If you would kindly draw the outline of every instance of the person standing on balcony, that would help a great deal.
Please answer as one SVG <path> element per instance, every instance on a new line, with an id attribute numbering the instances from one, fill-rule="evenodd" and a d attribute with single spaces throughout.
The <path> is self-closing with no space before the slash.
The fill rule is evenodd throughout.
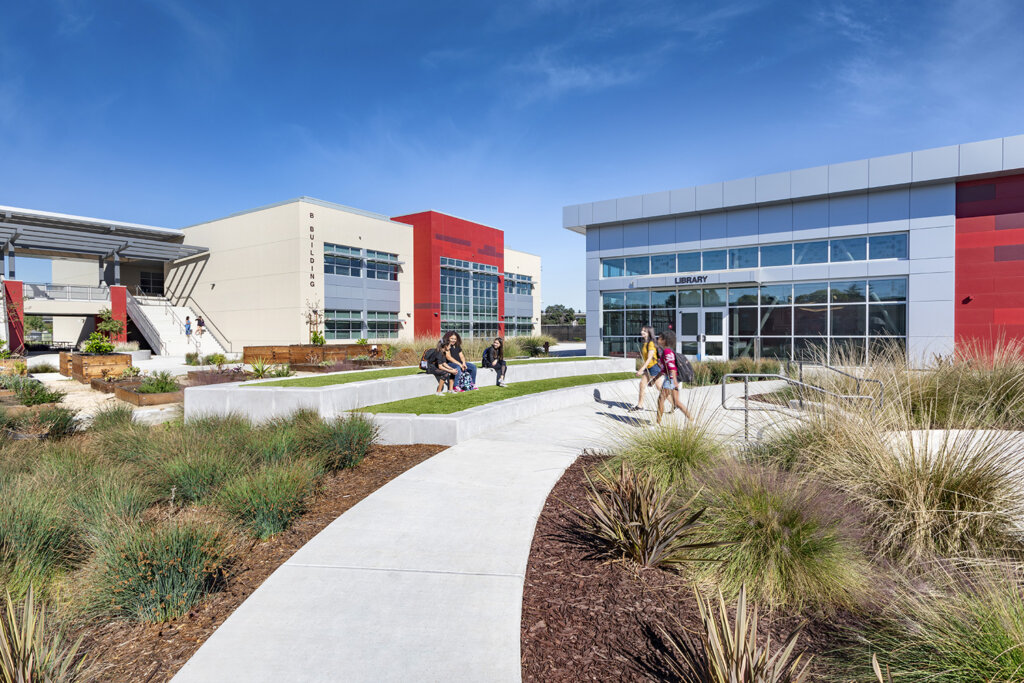
<path id="1" fill-rule="evenodd" d="M 191 340 L 192 328 L 192 324 L 190 318 L 190 316 L 186 316 L 184 324 L 184 329 L 187 340 Z"/>

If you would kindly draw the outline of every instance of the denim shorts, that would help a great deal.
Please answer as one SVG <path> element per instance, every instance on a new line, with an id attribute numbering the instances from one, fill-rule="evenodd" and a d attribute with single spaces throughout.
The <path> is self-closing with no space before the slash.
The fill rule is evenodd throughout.
<path id="1" fill-rule="evenodd" d="M 673 390 L 677 388 L 676 384 L 670 377 L 666 377 L 663 381 L 662 386 L 662 390 Z"/>

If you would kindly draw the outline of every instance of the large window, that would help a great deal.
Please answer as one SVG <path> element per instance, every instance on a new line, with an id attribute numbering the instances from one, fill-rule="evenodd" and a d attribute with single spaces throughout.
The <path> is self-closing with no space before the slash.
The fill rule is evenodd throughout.
<path id="1" fill-rule="evenodd" d="M 638 276 L 749 268 L 850 262 L 870 260 L 903 259 L 908 258 L 907 233 L 889 234 L 786 243 L 756 246 L 640 256 L 606 258 L 601 260 L 601 278 Z"/>
<path id="2" fill-rule="evenodd" d="M 367 250 L 365 256 L 360 248 L 334 244 L 324 243 L 324 274 L 342 275 L 352 277 L 362 277 L 365 262 L 365 276 L 370 279 L 397 280 L 399 267 L 398 254 L 371 250 Z"/>
<path id="3" fill-rule="evenodd" d="M 444 331 L 452 329 L 464 336 L 497 336 L 499 327 L 498 292 L 499 280 L 497 267 L 468 261 L 441 257 L 441 326 Z"/>
<path id="4" fill-rule="evenodd" d="M 367 328 L 368 332 L 367 337 L 371 339 L 382 339 L 397 338 L 399 329 L 398 313 L 369 311 L 367 314 Z"/>
<path id="5" fill-rule="evenodd" d="M 504 290 L 506 294 L 532 295 L 533 287 L 532 276 L 519 274 L 507 273 L 504 273 Z"/>
<path id="6" fill-rule="evenodd" d="M 366 259 L 367 278 L 376 279 L 390 280 L 394 281 L 398 279 L 398 258 L 396 254 L 371 250 L 367 250 Z"/>
<path id="7" fill-rule="evenodd" d="M 164 293 L 164 275 L 162 271 L 158 272 L 154 272 L 140 271 L 140 289 L 144 295 L 162 296 Z"/>
<path id="8" fill-rule="evenodd" d="M 604 353 L 608 355 L 632 355 L 639 347 L 639 333 L 642 326 L 650 324 L 657 330 L 675 329 L 677 308 L 729 307 L 730 357 L 753 356 L 784 358 L 817 358 L 823 353 L 834 363 L 862 363 L 882 354 L 905 356 L 907 320 L 907 278 L 902 278 L 868 279 L 671 290 L 633 290 L 602 293 L 601 331 Z"/>
<path id="9" fill-rule="evenodd" d="M 362 316 L 361 311 L 347 310 L 325 310 L 325 339 L 330 340 L 341 340 L 358 339 L 362 337 Z"/>

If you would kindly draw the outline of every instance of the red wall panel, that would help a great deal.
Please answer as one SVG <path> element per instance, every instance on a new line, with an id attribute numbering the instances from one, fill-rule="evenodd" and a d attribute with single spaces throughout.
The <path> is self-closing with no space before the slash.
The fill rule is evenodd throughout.
<path id="1" fill-rule="evenodd" d="M 12 280 L 3 280 L 3 291 L 6 309 L 8 332 L 8 349 L 13 353 L 24 354 L 24 309 L 23 286 L 22 281 Z"/>
<path id="2" fill-rule="evenodd" d="M 968 342 L 990 344 L 1001 338 L 1024 337 L 1024 174 L 1005 177 L 957 183 L 956 224 L 956 295 L 955 335 L 957 344 Z"/>
<path id="3" fill-rule="evenodd" d="M 433 211 L 404 215 L 391 220 L 412 224 L 414 232 L 414 333 L 418 336 L 440 337 L 440 258 L 445 257 L 496 266 L 499 272 L 498 301 L 499 333 L 504 335 L 504 327 L 501 321 L 504 314 L 504 231 Z"/>

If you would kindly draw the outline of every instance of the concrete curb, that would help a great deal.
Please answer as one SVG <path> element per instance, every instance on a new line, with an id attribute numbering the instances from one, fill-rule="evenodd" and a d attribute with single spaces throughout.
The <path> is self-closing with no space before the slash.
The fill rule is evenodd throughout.
<path id="1" fill-rule="evenodd" d="M 240 414 L 255 422 L 263 422 L 280 417 L 285 417 L 301 409 L 311 410 L 326 418 L 332 418 L 352 410 L 372 405 L 428 395 L 436 390 L 437 382 L 431 375 L 419 374 L 397 377 L 381 378 L 322 387 L 276 387 L 244 386 L 240 383 L 234 383 L 186 388 L 184 406 L 186 420 L 201 417 Z M 631 371 L 635 370 L 635 361 L 631 359 L 610 359 L 524 364 L 509 367 L 507 377 L 516 382 Z M 492 371 L 480 369 L 478 373 L 478 381 L 487 383 L 493 379 Z"/>

